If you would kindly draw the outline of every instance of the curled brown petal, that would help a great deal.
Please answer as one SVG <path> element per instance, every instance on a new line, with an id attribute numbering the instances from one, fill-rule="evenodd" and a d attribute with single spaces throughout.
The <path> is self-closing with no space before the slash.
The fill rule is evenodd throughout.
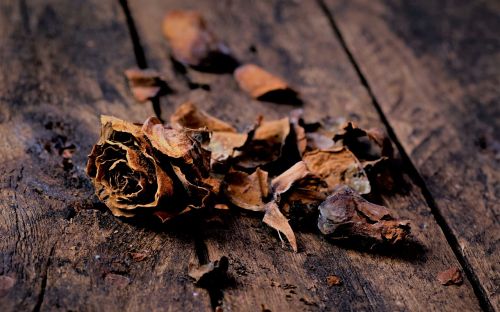
<path id="1" fill-rule="evenodd" d="M 361 164 L 354 155 L 348 150 L 344 148 L 336 148 L 338 149 L 318 150 L 308 152 L 303 156 L 303 160 L 310 172 L 315 175 L 321 178 L 327 183 L 330 190 L 332 190 L 337 186 L 343 184 L 349 185 L 351 187 L 361 194 L 368 194 L 371 190 L 370 184 Z"/>
<path id="2" fill-rule="evenodd" d="M 249 135 L 241 133 L 225 132 L 213 132 L 210 141 L 208 149 L 211 151 L 211 164 L 220 163 L 225 161 L 232 157 L 238 156 L 240 153 L 236 149 L 240 148 L 244 145 Z"/>
<path id="3" fill-rule="evenodd" d="M 241 149 L 241 154 L 238 158 L 238 165 L 244 168 L 254 168 L 272 163 L 280 158 L 287 139 L 290 133 L 290 123 L 288 118 L 283 118 L 283 119 L 268 121 L 263 121 L 259 123 L 256 129 L 252 131 L 252 135 L 246 143 Z"/>
<path id="4" fill-rule="evenodd" d="M 224 192 L 229 201 L 238 207 L 254 211 L 264 211 L 264 199 L 269 195 L 268 173 L 258 167 L 255 172 L 250 175 L 244 172 L 236 171 L 231 171 L 226 174 L 224 182 Z"/>
<path id="5" fill-rule="evenodd" d="M 284 234 L 287 239 L 292 247 L 293 251 L 297 252 L 298 249 L 296 240 L 295 235 L 286 218 L 281 212 L 277 204 L 273 201 L 265 205 L 267 206 L 265 208 L 266 213 L 262 221 L 271 227 Z"/>
<path id="6" fill-rule="evenodd" d="M 184 127 L 194 129 L 205 128 L 211 131 L 236 132 L 235 128 L 229 124 L 221 120 L 210 115 L 206 112 L 200 109 L 193 103 L 188 101 L 179 106 L 170 119 L 172 125 L 176 126 L 180 128 Z"/>
<path id="7" fill-rule="evenodd" d="M 300 104 L 301 101 L 298 97 L 298 93 L 290 87 L 283 79 L 272 74 L 260 67 L 254 64 L 247 64 L 239 67 L 235 70 L 234 75 L 241 89 L 248 93 L 253 98 L 260 100 L 291 104 Z"/>

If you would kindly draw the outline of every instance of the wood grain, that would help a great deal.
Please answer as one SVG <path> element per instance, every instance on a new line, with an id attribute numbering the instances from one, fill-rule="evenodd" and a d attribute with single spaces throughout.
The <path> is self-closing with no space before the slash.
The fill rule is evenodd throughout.
<path id="1" fill-rule="evenodd" d="M 478 310 L 478 304 L 468 281 L 462 287 L 443 287 L 436 282 L 435 274 L 457 263 L 421 192 L 404 172 L 404 192 L 383 196 L 382 201 L 400 216 L 411 219 L 416 238 L 424 247 L 421 252 L 415 249 L 378 253 L 333 244 L 320 237 L 316 232 L 298 231 L 299 253 L 294 254 L 282 248 L 276 235 L 261 223 L 259 215 L 242 213 L 227 217 L 224 226 L 206 227 L 204 234 L 209 256 L 214 259 L 226 254 L 230 259 L 230 270 L 234 283 L 224 290 L 222 304 L 227 310 L 252 311 L 265 307 L 273 311 L 332 310 Z M 304 108 L 309 118 L 316 119 L 326 115 L 347 117 L 365 125 L 373 126 L 382 124 L 367 92 L 355 72 L 320 8 L 312 1 L 185 1 L 129 1 L 129 3 L 148 62 L 165 74 L 178 91 L 163 102 L 162 110 L 164 119 L 183 101 L 191 99 L 215 116 L 230 120 L 241 128 L 251 123 L 260 114 L 270 119 L 284 116 L 294 107 L 251 100 L 240 90 L 231 75 L 212 75 L 188 70 L 185 75 L 175 74 L 168 56 L 168 46 L 161 34 L 161 22 L 166 10 L 181 8 L 195 9 L 202 12 L 215 32 L 228 43 L 240 61 L 257 63 L 272 72 L 285 78 L 301 92 L 305 103 Z M 340 276 L 345 286 L 329 288 L 326 284 L 326 277 L 333 274 Z M 210 91 L 199 89 L 191 90 L 184 84 L 186 75 L 192 81 L 208 85 Z"/>
<path id="2" fill-rule="evenodd" d="M 458 250 L 473 273 L 481 292 L 490 303 L 490 307 L 500 311 L 500 265 L 500 222 L 500 142 L 498 136 L 500 132 L 500 34 L 500 6 L 493 1 L 421 1 L 409 3 L 404 1 L 356 1 L 326 0 L 348 47 L 372 89 L 375 97 L 403 146 L 425 181 L 433 198 L 449 229 Z"/>
<path id="3" fill-rule="evenodd" d="M 133 51 L 123 13 L 118 3 L 110 1 L 3 1 L 0 5 L 0 137 L 0 275 L 3 280 L 15 281 L 13 286 L 0 292 L 0 311 L 55 310 L 68 311 L 207 310 L 211 308 L 208 293 L 193 288 L 186 276 L 188 259 L 194 255 L 194 244 L 190 234 L 179 231 L 175 233 L 128 223 L 113 217 L 93 196 L 93 189 L 84 172 L 87 155 L 99 136 L 99 114 L 108 114 L 138 122 L 153 114 L 150 105 L 139 105 L 132 100 L 122 73 L 125 68 L 135 65 Z M 63 164 L 62 149 L 74 144 L 73 166 Z M 148 257 L 142 262 L 132 260 L 130 252 L 146 252 Z"/>

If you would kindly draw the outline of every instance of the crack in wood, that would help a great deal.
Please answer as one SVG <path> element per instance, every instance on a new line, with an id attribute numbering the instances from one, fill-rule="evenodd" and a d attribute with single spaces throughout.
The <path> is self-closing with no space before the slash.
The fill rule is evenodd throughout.
<path id="1" fill-rule="evenodd" d="M 137 66 L 143 69 L 148 67 L 143 47 L 142 47 L 135 23 L 127 2 L 127 0 L 119 0 L 120 5 L 126 18 L 126 20 L 134 50 Z M 205 264 L 210 261 L 209 256 L 208 249 L 203 239 L 202 233 L 201 233 L 197 225 L 197 229 L 194 234 L 194 247 L 197 258 L 200 264 Z M 212 287 L 207 289 L 211 304 L 214 311 L 223 301 L 223 293 L 222 289 Z M 151 104 L 155 114 L 163 123 L 160 101 L 160 97 L 157 96 L 151 99 Z M 204 88 L 204 85 L 193 87 L 194 85 L 186 71 L 180 73 L 191 90 L 199 87 Z M 197 223 L 201 223 L 199 219 Z"/>
<path id="2" fill-rule="evenodd" d="M 470 282 L 481 307 L 485 311 L 494 311 L 493 307 L 483 287 L 468 260 L 464 254 L 457 239 L 451 229 L 438 207 L 425 182 L 410 158 L 404 149 L 395 132 L 385 115 L 371 87 L 357 62 L 349 48 L 330 10 L 324 2 L 324 0 L 315 0 L 329 22 L 335 35 L 342 47 L 362 84 L 365 88 L 374 106 L 387 130 L 389 136 L 396 146 L 401 156 L 405 168 L 413 181 L 421 190 L 426 202 L 452 250 Z"/>

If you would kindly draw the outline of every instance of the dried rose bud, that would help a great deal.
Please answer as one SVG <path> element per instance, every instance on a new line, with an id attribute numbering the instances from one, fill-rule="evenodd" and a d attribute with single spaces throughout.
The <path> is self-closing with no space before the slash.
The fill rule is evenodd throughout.
<path id="1" fill-rule="evenodd" d="M 180 130 L 170 129 L 164 126 L 155 118 L 148 119 L 142 127 L 110 116 L 101 116 L 102 127 L 101 136 L 98 142 L 93 148 L 89 156 L 86 170 L 94 185 L 98 198 L 105 203 L 115 216 L 131 217 L 142 211 L 150 211 L 165 221 L 176 215 L 193 207 L 202 207 L 210 192 L 202 180 L 208 169 L 210 155 L 202 152 L 201 144 L 190 133 Z M 195 197 L 190 195 L 196 193 Z"/>
<path id="2" fill-rule="evenodd" d="M 404 239 L 410 232 L 409 221 L 395 219 L 390 215 L 390 211 L 386 207 L 374 204 L 367 201 L 348 186 L 341 186 L 319 206 L 320 215 L 318 221 L 318 227 L 323 234 L 328 235 L 333 238 L 340 238 L 359 237 L 371 239 L 381 242 L 395 243 Z"/>

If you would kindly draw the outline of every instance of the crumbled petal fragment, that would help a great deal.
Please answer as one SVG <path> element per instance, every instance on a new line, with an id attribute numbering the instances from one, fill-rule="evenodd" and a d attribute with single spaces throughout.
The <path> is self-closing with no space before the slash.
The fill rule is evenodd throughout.
<path id="1" fill-rule="evenodd" d="M 310 172 L 324 180 L 328 185 L 329 192 L 339 185 L 345 184 L 351 187 L 359 193 L 362 194 L 368 194 L 371 190 L 370 184 L 361 164 L 355 156 L 348 150 L 344 148 L 334 148 L 336 149 L 321 150 L 317 150 L 305 153 L 303 157 L 303 160 Z"/>
<path id="2" fill-rule="evenodd" d="M 439 273 L 437 276 L 438 281 L 443 285 L 447 286 L 452 285 L 460 285 L 463 283 L 463 279 L 462 274 L 459 268 L 457 267 L 452 267 Z"/>
<path id="3" fill-rule="evenodd" d="M 265 215 L 262 221 L 279 232 L 283 233 L 289 242 L 294 252 L 298 251 L 295 235 L 286 218 L 281 212 L 276 202 L 272 201 L 266 204 L 265 211 Z"/>
<path id="4" fill-rule="evenodd" d="M 241 148 L 247 141 L 248 135 L 243 133 L 223 132 L 213 132 L 210 141 L 208 148 L 211 152 L 211 165 L 213 168 L 214 164 L 222 164 L 231 158 L 236 157 L 241 154 L 237 149 Z"/>
<path id="5" fill-rule="evenodd" d="M 289 86 L 283 79 L 272 74 L 257 65 L 251 64 L 246 64 L 239 67 L 235 70 L 234 75 L 241 89 L 251 96 L 251 97 L 259 100 L 289 104 L 300 104 L 301 101 L 298 97 L 298 93 Z"/>
<path id="6" fill-rule="evenodd" d="M 138 102 L 143 103 L 159 95 L 163 92 L 166 92 L 169 88 L 165 81 L 161 78 L 160 73 L 151 69 L 147 69 L 131 68 L 126 70 L 125 71 L 125 76 L 127 77 L 128 83 L 134 97 Z"/>
<path id="7" fill-rule="evenodd" d="M 254 211 L 264 211 L 265 207 L 264 201 L 268 196 L 269 192 L 268 175 L 266 171 L 257 168 L 255 172 L 250 175 L 244 172 L 238 171 L 231 171 L 226 174 L 224 182 L 225 185 L 224 192 L 229 201 L 235 205 L 241 208 Z"/>
<path id="8" fill-rule="evenodd" d="M 318 221 L 318 227 L 322 233 L 333 238 L 346 238 L 359 237 L 372 239 L 379 242 L 395 243 L 405 239 L 410 233 L 409 221 L 394 219 L 390 214 L 387 208 L 368 202 L 348 186 L 341 186 L 319 206 L 320 215 Z"/>
<path id="9" fill-rule="evenodd" d="M 310 173 L 304 161 L 298 162 L 280 175 L 274 178 L 271 182 L 271 188 L 275 198 L 286 192 L 291 188 L 294 183 L 310 174 Z"/>
<path id="10" fill-rule="evenodd" d="M 172 125 L 177 128 L 188 128 L 195 129 L 204 128 L 211 131 L 236 132 L 235 128 L 229 124 L 221 120 L 210 115 L 206 112 L 200 109 L 192 102 L 188 101 L 179 106 L 175 112 L 171 115 L 170 120 Z"/>
<path id="11" fill-rule="evenodd" d="M 280 158 L 287 139 L 290 133 L 290 123 L 288 118 L 283 118 L 283 119 L 268 121 L 261 121 L 249 136 L 249 139 L 241 149 L 241 153 L 238 159 L 238 165 L 244 168 L 254 168 L 272 163 Z"/>

